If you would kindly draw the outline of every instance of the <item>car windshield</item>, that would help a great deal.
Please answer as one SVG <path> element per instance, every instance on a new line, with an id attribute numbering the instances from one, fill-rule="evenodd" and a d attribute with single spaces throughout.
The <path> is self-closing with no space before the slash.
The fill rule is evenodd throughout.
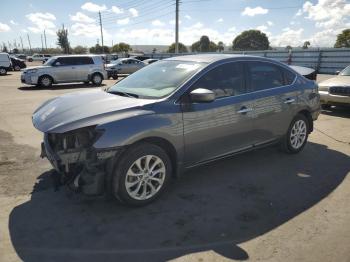
<path id="1" fill-rule="evenodd" d="M 176 61 L 162 61 L 160 62 L 154 63 L 138 71 L 112 86 L 108 91 L 110 93 L 124 93 L 144 98 L 156 98 L 156 99 L 164 97 L 170 94 L 183 84 L 183 83 L 206 65 L 203 63 Z"/>
<path id="2" fill-rule="evenodd" d="M 343 71 L 341 71 L 340 75 L 343 76 L 350 76 L 350 66 L 346 67 Z"/>
<path id="3" fill-rule="evenodd" d="M 44 64 L 46 66 L 51 66 L 56 60 L 56 58 L 51 58 L 47 60 Z"/>

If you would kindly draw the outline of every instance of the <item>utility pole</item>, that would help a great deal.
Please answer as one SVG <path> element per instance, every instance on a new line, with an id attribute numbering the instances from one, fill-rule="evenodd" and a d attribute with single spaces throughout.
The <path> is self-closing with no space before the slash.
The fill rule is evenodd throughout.
<path id="1" fill-rule="evenodd" d="M 176 0 L 176 14 L 175 31 L 175 53 L 179 53 L 179 1 L 181 0 Z"/>
<path id="2" fill-rule="evenodd" d="M 104 53 L 104 46 L 103 33 L 102 24 L 101 13 L 99 10 L 99 19 L 100 27 L 101 35 L 102 49 L 102 53 Z"/>
<path id="3" fill-rule="evenodd" d="M 43 35 L 41 33 L 41 41 L 42 51 L 42 53 L 44 48 L 43 41 Z"/>
<path id="4" fill-rule="evenodd" d="M 27 34 L 27 37 L 29 45 L 30 53 L 32 53 L 32 51 L 30 39 L 29 34 Z"/>
<path id="5" fill-rule="evenodd" d="M 47 49 L 47 42 L 46 33 L 44 29 L 44 33 L 45 47 L 46 51 Z"/>
<path id="6" fill-rule="evenodd" d="M 24 48 L 23 43 L 22 36 L 20 36 L 20 40 L 22 49 L 22 53 L 24 53 Z"/>

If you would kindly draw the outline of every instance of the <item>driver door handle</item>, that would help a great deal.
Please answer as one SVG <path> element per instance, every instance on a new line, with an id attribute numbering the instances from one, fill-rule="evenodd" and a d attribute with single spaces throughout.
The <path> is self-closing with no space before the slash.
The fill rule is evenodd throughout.
<path id="1" fill-rule="evenodd" d="M 284 102 L 286 104 L 290 104 L 295 102 L 295 99 L 291 98 L 287 98 Z"/>
<path id="2" fill-rule="evenodd" d="M 252 111 L 254 110 L 252 108 L 248 108 L 244 106 L 238 111 L 238 113 L 243 114 L 245 114 Z"/>

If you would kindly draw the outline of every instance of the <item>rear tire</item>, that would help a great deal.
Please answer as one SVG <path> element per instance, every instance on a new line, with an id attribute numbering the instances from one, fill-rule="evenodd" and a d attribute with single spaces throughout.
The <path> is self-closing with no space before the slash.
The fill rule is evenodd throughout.
<path id="1" fill-rule="evenodd" d="M 167 186 L 172 175 L 172 166 L 168 155 L 161 147 L 148 143 L 140 143 L 129 148 L 119 159 L 113 174 L 112 181 L 112 195 L 120 201 L 125 204 L 133 206 L 141 206 L 146 205 L 153 201 L 163 193 Z"/>
<path id="2" fill-rule="evenodd" d="M 94 73 L 91 78 L 91 81 L 94 85 L 99 86 L 101 85 L 103 80 L 103 76 L 99 73 Z"/>
<path id="3" fill-rule="evenodd" d="M 5 68 L 0 68 L 0 75 L 6 75 L 7 73 L 7 69 Z"/>
<path id="4" fill-rule="evenodd" d="M 21 67 L 17 65 L 17 66 L 14 67 L 15 72 L 16 71 L 20 71 L 21 69 Z"/>
<path id="5" fill-rule="evenodd" d="M 281 147 L 283 151 L 289 154 L 295 154 L 300 152 L 305 146 L 307 142 L 308 137 L 310 128 L 310 125 L 306 117 L 302 114 L 298 114 L 292 121 L 285 136 L 282 139 L 281 143 Z"/>
<path id="6" fill-rule="evenodd" d="M 40 77 L 38 82 L 39 84 L 39 86 L 46 88 L 47 88 L 51 87 L 53 83 L 53 79 L 49 76 L 45 75 Z"/>

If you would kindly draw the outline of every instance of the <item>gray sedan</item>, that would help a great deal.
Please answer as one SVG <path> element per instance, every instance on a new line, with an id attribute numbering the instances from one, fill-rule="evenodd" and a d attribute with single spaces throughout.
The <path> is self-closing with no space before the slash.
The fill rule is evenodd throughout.
<path id="1" fill-rule="evenodd" d="M 137 71 L 145 66 L 145 65 L 146 64 L 139 60 L 131 58 L 121 58 L 123 59 L 114 60 L 110 62 L 111 63 L 106 65 L 106 70 L 110 70 L 114 72 L 117 72 L 117 74 L 131 74 Z"/>
<path id="2" fill-rule="evenodd" d="M 175 177 L 187 169 L 226 157 L 276 143 L 287 153 L 296 154 L 306 146 L 308 135 L 313 131 L 313 122 L 319 115 L 319 97 L 317 83 L 305 78 L 287 66 L 276 61 L 261 57 L 226 55 L 209 55 L 181 56 L 163 60 L 152 64 L 118 82 L 108 90 L 94 90 L 72 94 L 67 94 L 47 102 L 36 110 L 33 116 L 33 125 L 45 134 L 42 146 L 42 155 L 48 158 L 61 177 L 60 181 L 70 184 L 86 194 L 108 194 L 125 203 L 137 206 L 149 203 L 158 197 L 167 187 L 171 178 Z"/>

